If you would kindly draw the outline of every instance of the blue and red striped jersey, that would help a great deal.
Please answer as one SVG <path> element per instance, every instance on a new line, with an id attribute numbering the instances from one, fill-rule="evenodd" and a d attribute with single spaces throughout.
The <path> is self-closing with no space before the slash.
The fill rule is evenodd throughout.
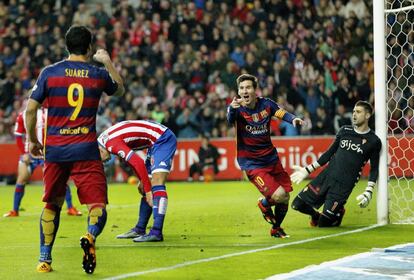
<path id="1" fill-rule="evenodd" d="M 61 162 L 85 160 L 99 160 L 100 158 L 97 141 L 96 130 L 96 116 L 100 98 L 103 92 L 109 95 L 114 94 L 117 89 L 117 84 L 112 79 L 106 69 L 97 67 L 85 62 L 64 60 L 52 65 L 45 67 L 40 74 L 34 86 L 30 97 L 40 103 L 46 101 L 48 109 L 48 114 L 46 123 L 45 160 L 52 162 Z"/>
<path id="2" fill-rule="evenodd" d="M 273 100 L 266 98 L 258 97 L 256 106 L 253 110 L 243 106 L 235 109 L 229 106 L 227 112 L 227 120 L 229 124 L 235 125 L 236 129 L 237 149 L 237 161 L 242 170 L 251 170 L 257 168 L 266 167 L 274 164 L 278 159 L 277 151 L 271 141 L 271 133 L 270 126 L 271 118 L 275 117 L 291 123 L 296 117 L 278 106 Z"/>

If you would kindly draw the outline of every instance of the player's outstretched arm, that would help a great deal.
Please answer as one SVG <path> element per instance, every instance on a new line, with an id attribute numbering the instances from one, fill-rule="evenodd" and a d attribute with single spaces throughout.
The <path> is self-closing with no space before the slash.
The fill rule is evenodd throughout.
<path id="1" fill-rule="evenodd" d="M 368 185 L 363 193 L 357 196 L 358 205 L 362 208 L 364 208 L 368 206 L 372 198 L 372 194 L 375 186 L 375 182 L 370 181 L 369 180 Z"/>
<path id="2" fill-rule="evenodd" d="M 308 175 L 321 166 L 319 164 L 316 160 L 315 162 L 305 167 L 297 166 L 298 165 L 293 165 L 292 168 L 294 171 L 291 175 L 290 177 L 292 182 L 293 182 L 296 184 L 297 184 L 301 183 L 304 179 L 308 177 Z"/>
<path id="3" fill-rule="evenodd" d="M 109 73 L 113 80 L 117 83 L 118 87 L 117 91 L 113 94 L 116 96 L 121 96 L 123 95 L 125 91 L 122 78 L 117 71 L 114 66 L 106 50 L 102 49 L 100 49 L 93 55 L 93 59 L 103 64 Z"/>
<path id="4" fill-rule="evenodd" d="M 235 122 L 236 118 L 236 109 L 240 107 L 242 104 L 242 99 L 235 96 L 232 101 L 229 105 L 227 109 L 227 121 L 229 125 L 231 125 Z"/>

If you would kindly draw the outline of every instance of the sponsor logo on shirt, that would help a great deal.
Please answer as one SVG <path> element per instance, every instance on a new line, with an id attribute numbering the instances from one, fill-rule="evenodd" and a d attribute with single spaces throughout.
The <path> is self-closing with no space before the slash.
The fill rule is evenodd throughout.
<path id="1" fill-rule="evenodd" d="M 356 144 L 351 141 L 353 140 L 342 140 L 340 144 L 340 146 L 342 149 L 356 151 L 358 153 L 359 153 L 363 154 L 363 150 L 360 148 L 360 144 Z"/>
<path id="2" fill-rule="evenodd" d="M 254 126 L 250 125 L 247 125 L 246 124 L 245 129 L 252 134 L 256 135 L 260 134 L 264 134 L 268 132 L 267 125 L 263 124 L 263 125 Z"/>
<path id="3" fill-rule="evenodd" d="M 89 132 L 89 128 L 87 127 L 78 127 L 76 128 L 61 128 L 59 131 L 60 135 L 71 135 L 88 134 Z"/>

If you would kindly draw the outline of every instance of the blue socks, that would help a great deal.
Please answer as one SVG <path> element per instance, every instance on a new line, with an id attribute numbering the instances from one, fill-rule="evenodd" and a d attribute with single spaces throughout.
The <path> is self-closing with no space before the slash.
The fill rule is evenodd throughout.
<path id="1" fill-rule="evenodd" d="M 65 199 L 67 206 L 68 209 L 73 207 L 72 200 L 71 192 L 70 187 L 69 185 L 66 185 L 66 190 Z"/>
<path id="2" fill-rule="evenodd" d="M 135 227 L 135 231 L 138 233 L 145 233 L 147 225 L 152 213 L 152 208 L 147 202 L 145 197 L 142 197 L 139 209 L 139 219 Z"/>
<path id="3" fill-rule="evenodd" d="M 153 199 L 153 213 L 154 223 L 152 228 L 150 234 L 154 234 L 158 235 L 162 234 L 162 232 L 166 211 L 167 209 L 168 199 L 165 185 L 157 185 L 152 187 Z"/>
<path id="4" fill-rule="evenodd" d="M 107 213 L 105 208 L 96 207 L 89 210 L 88 223 L 88 232 L 94 236 L 95 239 L 102 231 L 106 223 L 107 217 Z"/>
<path id="5" fill-rule="evenodd" d="M 25 189 L 25 185 L 23 184 L 16 184 L 14 196 L 13 210 L 15 211 L 19 211 L 19 206 L 20 208 L 21 201 L 24 195 Z"/>

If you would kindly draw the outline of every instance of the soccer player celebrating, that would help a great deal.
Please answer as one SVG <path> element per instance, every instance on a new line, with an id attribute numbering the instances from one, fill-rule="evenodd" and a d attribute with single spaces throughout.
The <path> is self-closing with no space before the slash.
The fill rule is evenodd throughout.
<path id="1" fill-rule="evenodd" d="M 328 166 L 297 195 L 292 203 L 292 208 L 303 213 L 311 216 L 311 226 L 327 227 L 338 226 L 341 224 L 345 211 L 344 206 L 356 183 L 359 179 L 363 166 L 370 160 L 371 167 L 369 177 L 368 185 L 363 193 L 357 197 L 359 206 L 363 208 L 367 207 L 372 197 L 372 193 L 375 186 L 378 175 L 378 171 L 379 155 L 381 147 L 381 141 L 369 127 L 368 122 L 373 113 L 373 109 L 369 103 L 364 101 L 358 101 L 355 105 L 352 118 L 353 126 L 349 125 L 343 126 L 337 133 L 335 140 L 326 152 L 315 162 L 305 167 L 293 166 L 295 172 L 290 176 L 293 182 L 298 184 L 317 168 L 324 165 L 329 162 Z M 315 211 L 324 204 L 322 213 Z"/>
<path id="2" fill-rule="evenodd" d="M 227 111 L 227 119 L 230 124 L 234 124 L 236 128 L 237 138 L 237 160 L 240 167 L 246 174 L 250 182 L 254 184 L 264 197 L 258 201 L 258 205 L 266 221 L 272 224 L 270 235 L 277 238 L 284 238 L 289 237 L 280 226 L 288 211 L 289 193 L 293 190 L 289 176 L 285 171 L 279 159 L 277 151 L 271 142 L 270 129 L 270 123 L 272 118 L 277 118 L 289 122 L 295 126 L 304 124 L 302 120 L 282 109 L 272 99 L 257 97 L 256 92 L 258 84 L 257 78 L 248 74 L 243 74 L 237 78 L 238 92 L 239 97 L 234 97 Z M 271 210 L 274 205 L 274 212 Z"/>
<path id="3" fill-rule="evenodd" d="M 95 244 L 95 239 L 102 231 L 106 223 L 107 185 L 96 139 L 96 115 L 100 98 L 104 91 L 109 95 L 122 95 L 124 91 L 122 79 L 116 70 L 107 52 L 101 49 L 97 51 L 93 57 L 97 61 L 103 64 L 106 68 L 100 68 L 87 63 L 92 52 L 92 35 L 88 28 L 81 26 L 71 26 L 65 36 L 65 43 L 70 56 L 66 59 L 44 68 L 40 74 L 33 88 L 26 110 L 26 122 L 30 153 L 35 157 L 45 157 L 45 165 L 43 177 L 44 183 L 44 191 L 43 200 L 45 204 L 40 221 L 40 256 L 37 272 L 51 272 L 52 250 L 59 224 L 60 213 L 65 194 L 67 180 L 71 177 L 75 183 L 80 202 L 88 207 L 87 233 L 79 239 L 84 252 L 83 261 L 83 268 L 86 273 L 93 273 L 96 265 Z M 36 112 L 43 102 L 47 102 L 48 112 L 44 147 L 37 139 L 35 129 L 37 118 Z"/>
<path id="4" fill-rule="evenodd" d="M 19 216 L 19 208 L 24 195 L 25 187 L 35 169 L 39 166 L 43 167 L 44 163 L 43 159 L 33 158 L 28 151 L 28 143 L 27 139 L 23 140 L 26 134 L 25 121 L 25 112 L 20 112 L 16 120 L 15 131 L 16 143 L 21 153 L 18 168 L 18 173 L 14 196 L 13 210 L 12 210 L 2 216 L 7 217 L 15 217 Z M 40 143 L 43 141 L 44 124 L 47 112 L 46 108 L 40 108 L 37 113 L 36 135 Z M 82 212 L 78 211 L 72 204 L 72 197 L 69 185 L 66 188 L 65 200 L 67 205 L 67 214 L 74 216 L 81 216 Z"/>
<path id="5" fill-rule="evenodd" d="M 98 138 L 99 147 L 102 161 L 107 161 L 110 157 L 110 153 L 117 155 L 123 160 L 127 162 L 134 170 L 140 181 L 139 186 L 139 190 L 142 195 L 139 211 L 139 218 L 137 224 L 129 231 L 123 234 L 117 236 L 117 238 L 133 238 L 133 242 L 152 242 L 163 241 L 163 235 L 162 231 L 167 207 L 167 193 L 165 183 L 169 174 L 176 149 L 177 142 L 174 133 L 164 125 L 152 121 L 140 120 L 133 121 L 123 121 L 109 128 L 101 134 Z M 145 163 L 134 151 L 147 149 L 147 159 Z M 146 228 L 152 212 L 154 223 L 149 233 L 146 235 Z M 152 177 L 150 182 L 148 174 Z"/>

